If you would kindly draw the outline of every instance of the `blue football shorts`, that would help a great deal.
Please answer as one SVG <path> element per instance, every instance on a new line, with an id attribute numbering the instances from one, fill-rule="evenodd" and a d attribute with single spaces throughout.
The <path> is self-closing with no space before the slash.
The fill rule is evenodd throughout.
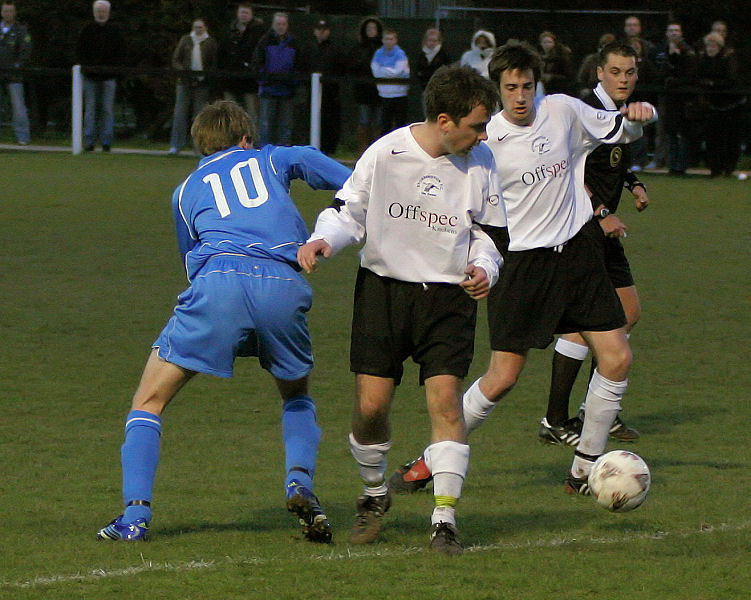
<path id="1" fill-rule="evenodd" d="M 153 345 L 162 359 L 190 370 L 225 377 L 232 377 L 234 360 L 238 356 L 257 356 L 262 367 L 280 380 L 295 380 L 306 376 L 313 367 L 312 350 L 306 315 L 312 304 L 312 290 L 305 278 L 288 264 L 273 260 L 231 255 L 218 255 L 210 259 L 194 278 L 189 288 L 180 294 L 173 315 Z"/>

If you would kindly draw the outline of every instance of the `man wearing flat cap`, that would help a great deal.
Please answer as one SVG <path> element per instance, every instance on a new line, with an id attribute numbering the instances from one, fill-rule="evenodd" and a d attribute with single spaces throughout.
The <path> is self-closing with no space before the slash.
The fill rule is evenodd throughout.
<path id="1" fill-rule="evenodd" d="M 342 50 L 330 40 L 331 28 L 329 21 L 323 18 L 316 21 L 313 31 L 315 39 L 311 55 L 311 72 L 322 73 L 321 131 L 321 150 L 328 155 L 334 155 L 339 141 L 340 135 L 341 112 L 339 82 L 329 78 L 333 76 L 340 76 L 344 74 L 346 66 Z"/>

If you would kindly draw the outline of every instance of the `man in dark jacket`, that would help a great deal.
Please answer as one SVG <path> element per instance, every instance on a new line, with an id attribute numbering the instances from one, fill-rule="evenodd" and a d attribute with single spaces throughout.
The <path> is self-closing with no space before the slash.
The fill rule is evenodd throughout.
<path id="1" fill-rule="evenodd" d="M 373 77 L 370 65 L 374 54 L 382 45 L 383 24 L 377 17 L 366 17 L 359 25 L 359 42 L 349 53 L 351 62 L 349 70 L 349 74 L 356 78 L 353 88 L 354 101 L 358 106 L 358 127 L 357 131 L 358 155 L 362 154 L 367 147 L 380 135 L 381 108 L 380 99 Z"/>
<path id="2" fill-rule="evenodd" d="M 252 5 L 248 2 L 239 2 L 237 9 L 236 17 L 231 24 L 227 35 L 221 43 L 219 57 L 219 69 L 244 73 L 250 72 L 254 53 L 257 44 L 264 32 L 262 21 L 254 17 Z M 233 100 L 241 104 L 256 124 L 258 117 L 258 83 L 255 79 L 245 78 L 223 80 L 223 94 L 225 100 Z"/>
<path id="3" fill-rule="evenodd" d="M 277 145 L 291 145 L 291 127 L 294 95 L 297 83 L 291 79 L 275 78 L 269 80 L 259 79 L 259 147 L 269 143 Z M 289 17 L 287 13 L 278 12 L 273 15 L 271 29 L 259 41 L 255 51 L 253 65 L 255 70 L 262 74 L 283 75 L 294 75 L 301 71 L 301 57 L 297 41 L 289 34 Z"/>
<path id="4" fill-rule="evenodd" d="M 345 68 L 343 53 L 330 39 L 331 30 L 329 22 L 322 18 L 314 26 L 315 43 L 312 49 L 310 70 L 314 73 L 320 73 L 324 76 L 322 80 L 321 123 L 321 150 L 328 155 L 333 155 L 336 151 L 340 136 L 341 111 L 339 83 L 329 79 L 325 76 L 335 76 L 344 74 Z"/>
<path id="5" fill-rule="evenodd" d="M 665 41 L 656 48 L 653 59 L 660 83 L 664 86 L 664 92 L 659 99 L 659 107 L 664 133 L 662 152 L 667 154 L 667 162 L 671 175 L 684 175 L 689 162 L 687 139 L 690 134 L 690 127 L 688 109 L 690 103 L 695 100 L 695 94 L 686 93 L 694 87 L 696 70 L 696 57 L 692 48 L 683 38 L 681 23 L 671 22 L 667 25 Z M 658 148 L 655 152 L 657 161 L 660 153 Z"/>
<path id="6" fill-rule="evenodd" d="M 114 124 L 114 105 L 116 86 L 116 80 L 114 74 L 97 72 L 97 68 L 118 66 L 122 64 L 124 53 L 124 39 L 119 28 L 110 22 L 110 2 L 106 0 L 97 0 L 92 4 L 94 21 L 87 24 L 80 32 L 76 48 L 77 63 L 82 65 L 84 94 L 84 142 L 86 151 L 93 151 L 97 138 L 101 142 L 103 151 L 108 152 L 112 144 Z"/>
<path id="7" fill-rule="evenodd" d="M 31 39 L 25 26 L 16 22 L 16 7 L 12 1 L 4 1 L 1 8 L 2 20 L 0 24 L 0 68 L 21 68 L 27 65 L 31 53 Z M 4 88 L 8 94 L 12 109 L 12 120 L 17 142 L 22 145 L 27 145 L 30 138 L 29 121 L 24 98 L 24 87 L 20 77 L 6 75 L 0 76 L 0 89 Z"/>

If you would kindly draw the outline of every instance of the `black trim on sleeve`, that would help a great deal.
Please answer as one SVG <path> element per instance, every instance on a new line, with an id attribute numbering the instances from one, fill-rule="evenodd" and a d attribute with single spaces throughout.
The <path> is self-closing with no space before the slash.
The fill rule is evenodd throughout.
<path id="1" fill-rule="evenodd" d="M 329 207 L 334 209 L 338 212 L 340 212 L 342 206 L 343 207 L 345 203 L 345 202 L 335 197 L 332 203 Z"/>
<path id="2" fill-rule="evenodd" d="M 616 135 L 620 129 L 622 124 L 623 115 L 619 113 L 616 118 L 614 127 L 603 139 L 603 141 L 608 141 Z"/>
<path id="3" fill-rule="evenodd" d="M 646 187 L 638 178 L 632 171 L 628 171 L 625 176 L 624 185 L 631 193 L 635 187 L 640 186 L 646 191 Z"/>

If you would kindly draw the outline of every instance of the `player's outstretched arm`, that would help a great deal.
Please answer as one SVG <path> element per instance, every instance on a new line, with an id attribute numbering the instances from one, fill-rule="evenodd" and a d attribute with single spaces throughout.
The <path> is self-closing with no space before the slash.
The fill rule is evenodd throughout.
<path id="1" fill-rule="evenodd" d="M 332 254 L 332 248 L 324 239 L 316 239 L 306 243 L 298 249 L 297 258 L 298 263 L 306 273 L 311 273 L 317 270 L 317 261 L 318 255 L 328 259 Z"/>
<path id="2" fill-rule="evenodd" d="M 629 121 L 641 123 L 645 124 L 652 121 L 656 113 L 653 106 L 651 104 L 644 102 L 634 102 L 620 108 L 620 111 Z"/>
<path id="3" fill-rule="evenodd" d="M 479 300 L 487 296 L 490 288 L 490 283 L 485 270 L 481 267 L 471 264 L 464 271 L 468 278 L 460 284 L 468 295 L 475 300 Z"/>

